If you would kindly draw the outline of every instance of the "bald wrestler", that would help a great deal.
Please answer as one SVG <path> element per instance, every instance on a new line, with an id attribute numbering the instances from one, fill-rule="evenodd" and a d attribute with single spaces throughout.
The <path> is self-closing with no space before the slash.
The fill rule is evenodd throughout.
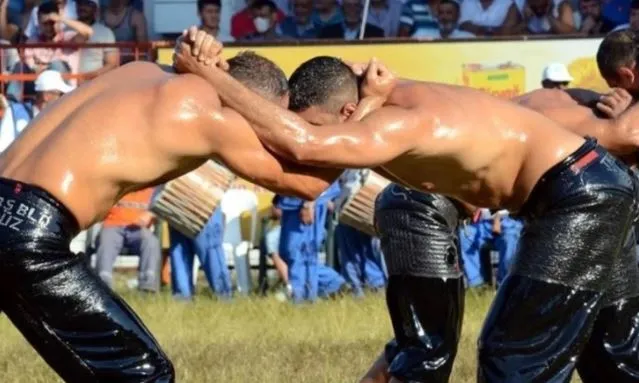
<path id="1" fill-rule="evenodd" d="M 637 185 L 628 168 L 609 154 L 592 139 L 584 139 L 532 110 L 469 88 L 405 80 L 398 85 L 390 81 L 380 95 L 389 94 L 382 107 L 360 120 L 317 126 L 286 110 L 255 96 L 235 79 L 192 56 L 190 46 L 183 44 L 176 58 L 179 65 L 211 82 L 228 106 L 237 110 L 249 121 L 262 141 L 274 152 L 301 163 L 322 167 L 372 168 L 380 170 L 394 181 L 414 189 L 439 193 L 480 206 L 509 209 L 527 218 L 527 226 L 510 274 L 500 287 L 480 339 L 478 380 L 482 382 L 568 382 L 611 284 L 610 271 L 621 254 L 620 249 L 631 238 L 629 234 L 636 211 Z M 409 272 L 417 263 L 408 255 L 393 260 L 392 269 Z M 632 115 L 615 125 L 615 129 L 629 129 L 633 119 Z M 365 77 L 360 90 L 365 97 L 371 93 Z M 399 380 L 424 381 L 419 377 L 392 375 Z M 208 42 L 210 48 L 220 50 L 219 44 Z M 374 61 L 366 70 L 376 72 Z"/>
<path id="2" fill-rule="evenodd" d="M 69 243 L 78 231 L 101 219 L 123 194 L 163 183 L 196 168 L 211 158 L 220 160 L 238 175 L 279 193 L 314 199 L 342 172 L 335 170 L 317 171 L 325 180 L 309 176 L 304 166 L 294 166 L 278 160 L 265 150 L 244 118 L 221 104 L 214 88 L 198 76 L 168 74 L 155 64 L 139 62 L 128 64 L 95 79 L 49 106 L 0 157 L 0 246 L 2 298 L 0 308 L 51 367 L 67 382 L 174 382 L 174 371 L 170 361 L 135 313 L 89 269 L 83 259 L 69 252 Z M 285 75 L 275 64 L 255 54 L 245 53 L 230 60 L 230 74 L 254 91 L 285 108 L 287 104 L 287 83 Z"/>

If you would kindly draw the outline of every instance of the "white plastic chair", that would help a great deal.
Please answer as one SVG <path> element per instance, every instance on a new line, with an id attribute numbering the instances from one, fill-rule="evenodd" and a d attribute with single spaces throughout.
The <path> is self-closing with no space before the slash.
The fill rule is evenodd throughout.
<path id="1" fill-rule="evenodd" d="M 225 216 L 225 225 L 223 245 L 228 264 L 234 264 L 237 278 L 238 291 L 242 294 L 248 294 L 251 289 L 250 266 L 249 260 L 255 241 L 258 219 L 258 199 L 255 193 L 246 189 L 234 189 L 227 190 L 220 204 L 222 211 Z M 242 239 L 241 229 L 241 216 L 245 211 L 250 211 L 251 215 L 251 228 L 249 240 Z"/>

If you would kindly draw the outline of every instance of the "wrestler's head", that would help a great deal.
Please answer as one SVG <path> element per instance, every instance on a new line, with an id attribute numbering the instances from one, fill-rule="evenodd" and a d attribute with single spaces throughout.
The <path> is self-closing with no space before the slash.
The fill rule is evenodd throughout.
<path id="1" fill-rule="evenodd" d="M 635 97 L 639 96 L 639 33 L 630 29 L 626 29 L 612 32 L 606 36 L 600 45 L 597 54 L 597 63 L 602 76 L 610 87 L 624 88 Z"/>
<path id="2" fill-rule="evenodd" d="M 229 74 L 248 88 L 265 98 L 288 109 L 289 97 L 289 91 L 288 82 L 285 73 L 274 63 L 268 59 L 250 51 L 240 53 L 228 61 L 229 67 Z"/>
<path id="3" fill-rule="evenodd" d="M 290 96 L 290 109 L 312 124 L 317 125 L 331 124 L 345 121 L 355 110 L 359 101 L 358 78 L 346 64 L 336 57 L 320 56 L 309 60 L 300 65 L 289 78 Z"/>

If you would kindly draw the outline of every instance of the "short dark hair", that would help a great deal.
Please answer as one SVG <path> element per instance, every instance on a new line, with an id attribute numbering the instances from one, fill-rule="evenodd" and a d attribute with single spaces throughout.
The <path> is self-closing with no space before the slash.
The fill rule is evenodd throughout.
<path id="1" fill-rule="evenodd" d="M 37 16 L 38 15 L 39 16 L 54 13 L 58 13 L 59 11 L 58 5 L 54 2 L 52 1 L 46 1 L 38 6 Z"/>
<path id="2" fill-rule="evenodd" d="M 629 29 L 615 31 L 608 34 L 603 40 L 599 46 L 596 58 L 600 73 L 605 78 L 616 78 L 618 68 L 624 66 L 630 66 L 635 62 L 639 63 L 639 35 L 635 32 Z"/>
<path id="3" fill-rule="evenodd" d="M 216 6 L 219 8 L 221 8 L 221 0 L 198 0 L 197 2 L 197 6 L 198 12 L 201 12 L 207 5 L 211 5 Z"/>
<path id="4" fill-rule="evenodd" d="M 457 1 L 453 0 L 442 0 L 439 4 L 439 6 L 444 5 L 452 5 L 455 7 L 458 14 L 460 13 L 460 5 Z"/>
<path id="5" fill-rule="evenodd" d="M 285 96 L 289 90 L 287 79 L 285 74 L 279 66 L 270 60 L 251 51 L 245 51 L 238 54 L 234 57 L 228 60 L 230 75 L 252 90 L 264 97 L 271 100 Z"/>
<path id="6" fill-rule="evenodd" d="M 255 0 L 251 6 L 252 9 L 260 9 L 263 7 L 267 7 L 273 12 L 277 11 L 277 5 L 271 0 Z"/>
<path id="7" fill-rule="evenodd" d="M 330 113 L 337 113 L 346 102 L 358 102 L 359 95 L 358 88 L 358 78 L 346 64 L 338 58 L 327 56 L 318 56 L 303 63 L 294 71 L 289 80 L 289 85 L 291 92 L 289 109 L 298 112 L 303 111 L 312 106 L 318 106 Z"/>

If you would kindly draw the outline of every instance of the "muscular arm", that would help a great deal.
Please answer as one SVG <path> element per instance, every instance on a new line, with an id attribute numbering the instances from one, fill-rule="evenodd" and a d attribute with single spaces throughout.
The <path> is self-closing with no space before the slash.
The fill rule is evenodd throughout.
<path id="1" fill-rule="evenodd" d="M 255 134 L 246 120 L 233 110 L 224 107 L 220 112 L 212 114 L 208 131 L 216 154 L 233 172 L 241 177 L 266 188 L 278 194 L 300 197 L 306 200 L 314 200 L 337 179 L 343 170 L 339 169 L 330 169 L 312 168 L 288 162 L 277 158 L 264 147 Z"/>
<path id="2" fill-rule="evenodd" d="M 413 110 L 396 107 L 382 107 L 359 121 L 349 121 L 342 124 L 319 126 L 312 126 L 297 115 L 266 100 L 251 91 L 222 71 L 205 68 L 196 73 L 213 85 L 228 106 L 239 111 L 248 120 L 262 142 L 279 155 L 303 164 L 325 167 L 354 168 L 366 168 L 379 166 L 414 148 L 421 123 L 420 114 Z"/>

